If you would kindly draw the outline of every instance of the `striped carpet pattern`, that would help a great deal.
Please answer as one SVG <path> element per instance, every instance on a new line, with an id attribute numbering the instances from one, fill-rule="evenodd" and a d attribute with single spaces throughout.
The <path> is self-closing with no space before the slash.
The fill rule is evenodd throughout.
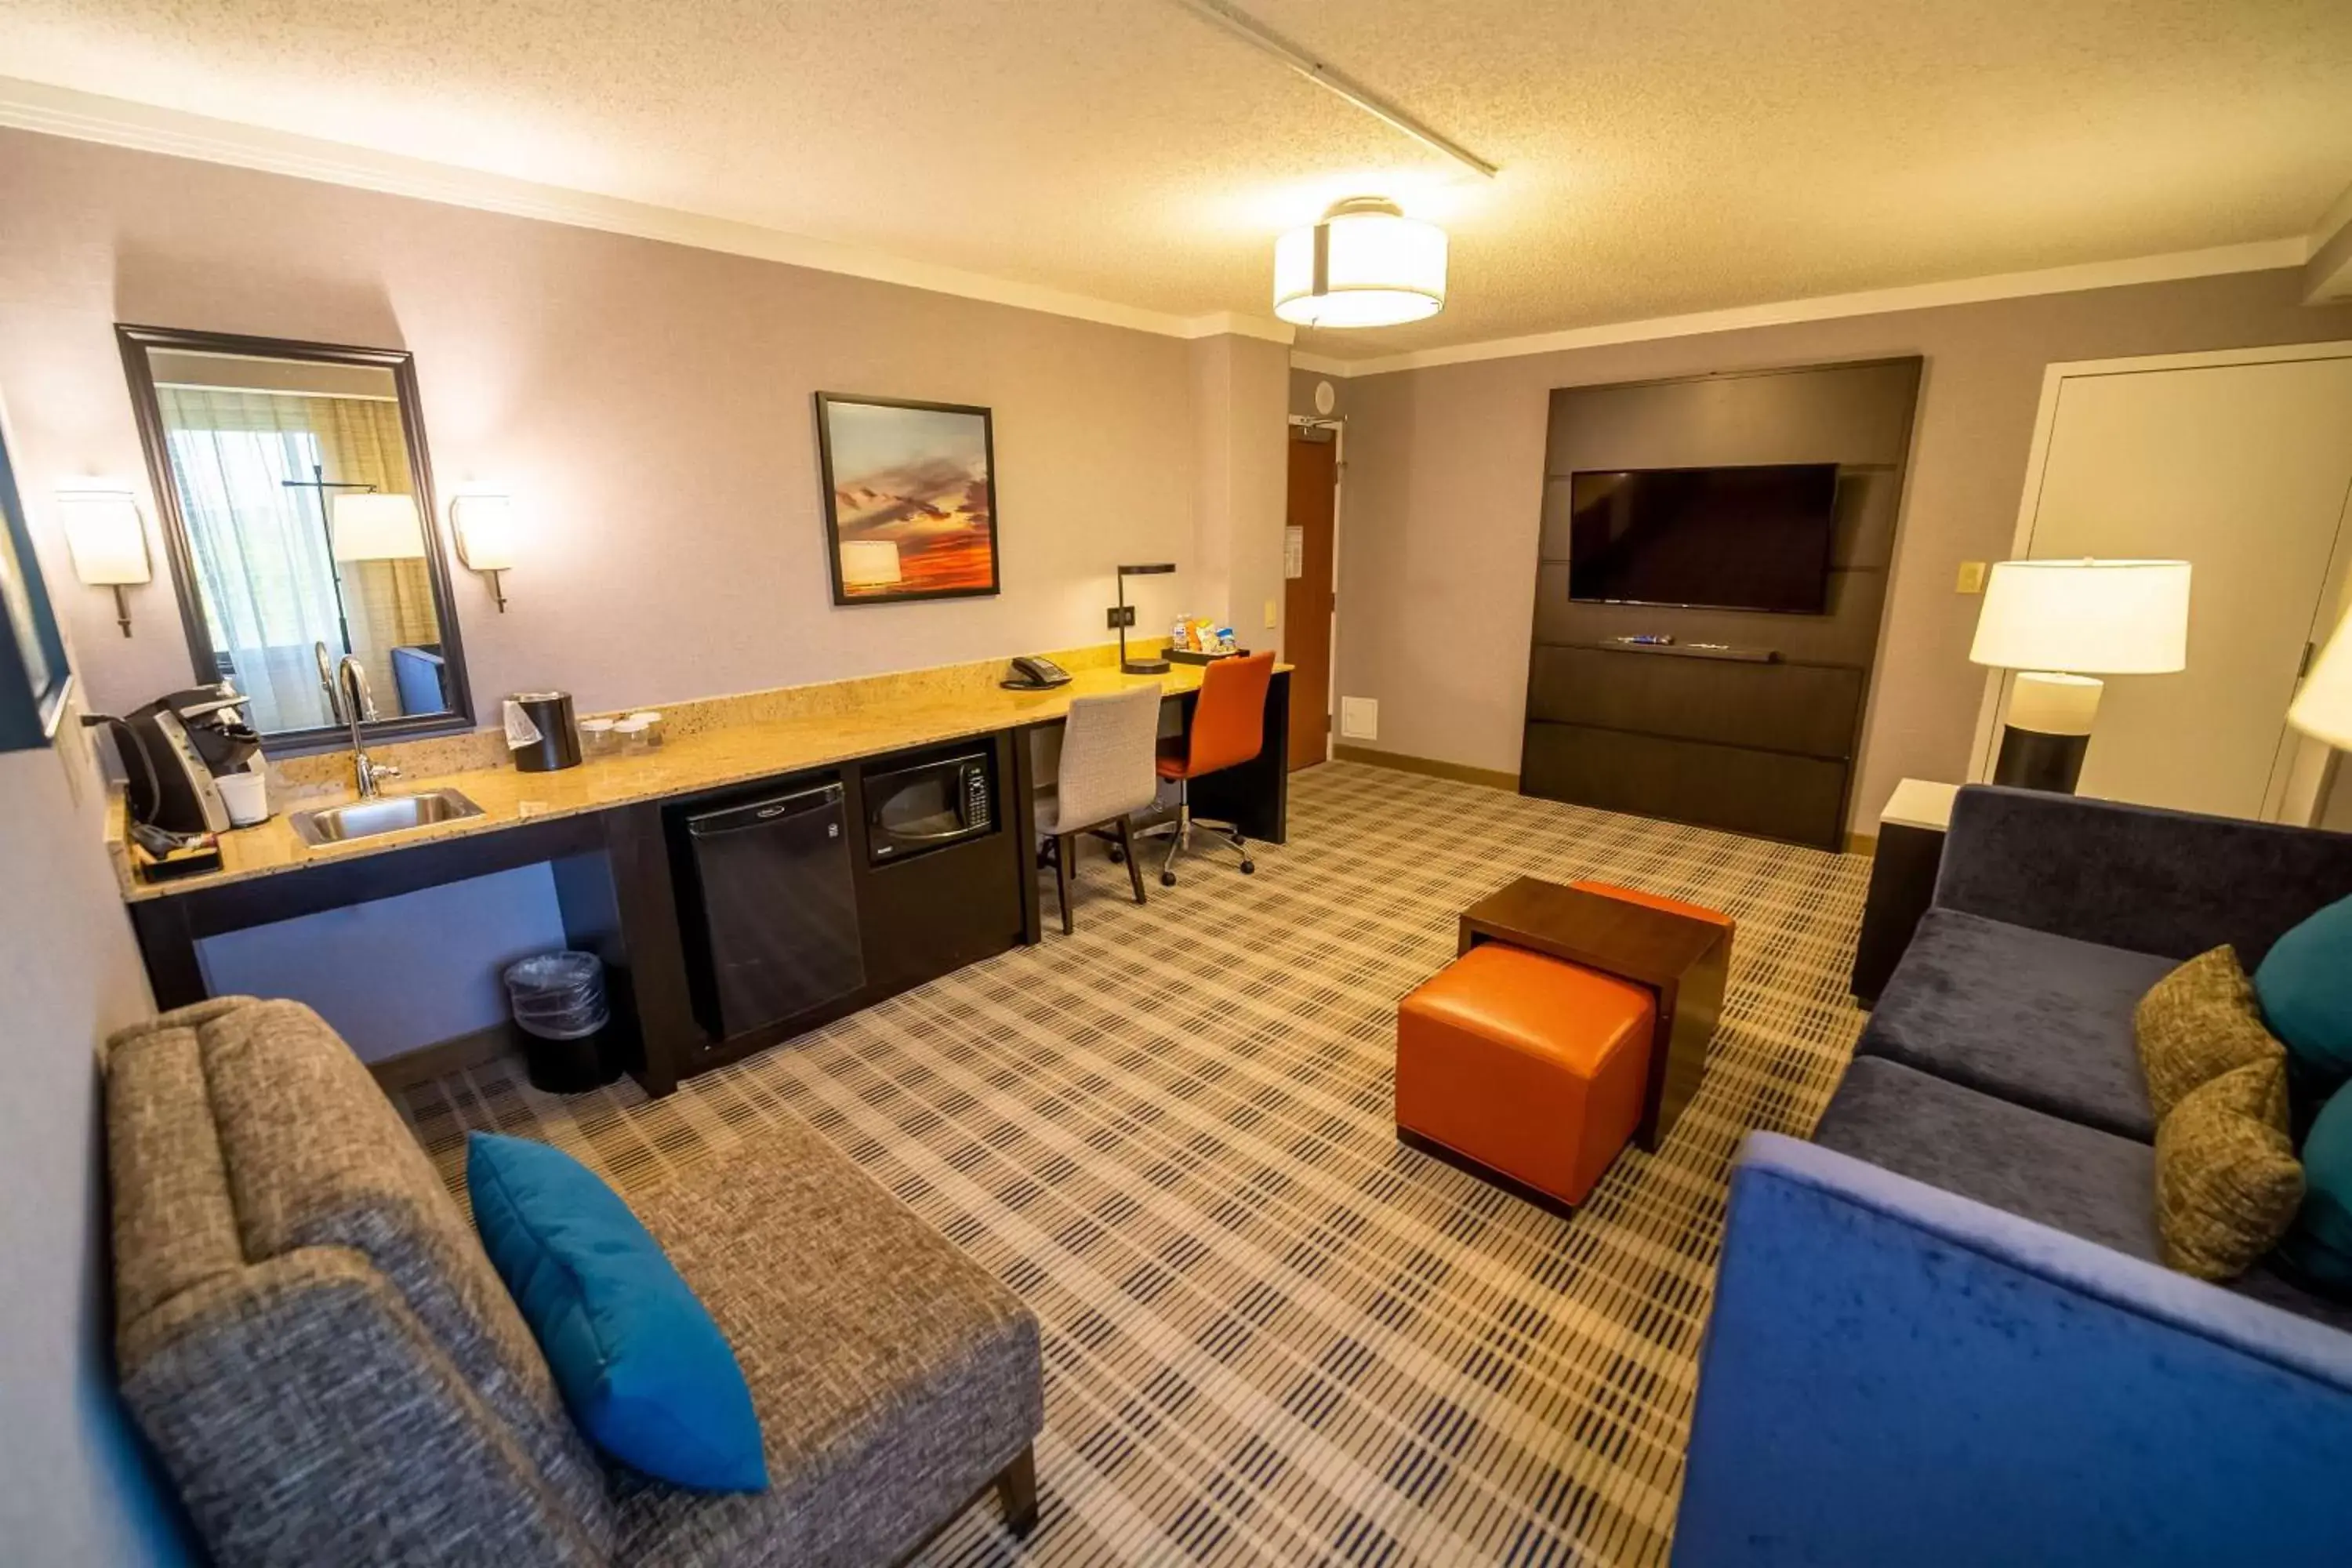
<path id="1" fill-rule="evenodd" d="M 1808 1131 L 1842 1073 L 1863 1018 L 1843 990 L 1868 864 L 1860 859 L 1529 799 L 1472 785 L 1336 763 L 1294 775 L 1289 846 L 1257 848 L 1255 878 L 1212 854 L 1137 909 L 1117 868 L 1089 858 L 1081 873 L 1077 932 L 982 963 L 648 1102 L 630 1083 L 567 1100 L 531 1091 L 516 1066 L 496 1064 L 407 1090 L 403 1108 L 452 1187 L 462 1188 L 463 1133 L 476 1127 L 547 1138 L 576 1152 L 625 1191 L 660 1181 L 788 1114 L 806 1119 L 1030 1303 L 1045 1323 L 1048 1427 L 1037 1448 L 1044 1519 L 1025 1544 L 1005 1534 L 992 1502 L 971 1510 L 926 1551 L 927 1564 L 1664 1563 L 1724 1210 L 1726 1162 L 1749 1128 Z M 1712 905 L 1738 920 L 1730 991 L 1702 1089 L 1659 1154 L 1628 1150 L 1574 1219 L 1549 1215 L 1397 1144 L 1391 1105 L 1394 1004 L 1452 956 L 1459 910 L 1517 875 L 1601 878 Z"/>

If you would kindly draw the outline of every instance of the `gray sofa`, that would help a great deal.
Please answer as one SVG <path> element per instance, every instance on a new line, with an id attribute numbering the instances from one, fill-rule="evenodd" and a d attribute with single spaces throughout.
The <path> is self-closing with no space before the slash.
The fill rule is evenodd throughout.
<path id="1" fill-rule="evenodd" d="M 2219 1286 L 2164 1268 L 2155 1215 L 2154 1126 L 2131 1026 L 2137 998 L 2178 962 L 2228 942 L 2252 969 L 2287 929 L 2352 890 L 2352 836 L 1975 786 L 1958 795 L 1932 907 L 1889 983 L 1811 1142 L 1752 1132 L 1735 1160 L 1720 1272 L 1704 1350 L 1674 1557 L 1676 1568 L 1782 1563 L 1861 1568 L 1893 1563 L 2342 1565 L 2352 1561 L 2352 1305 L 2314 1293 L 2267 1264 Z"/>
<path id="2" fill-rule="evenodd" d="M 124 1394 L 219 1563 L 869 1564 L 905 1557 L 993 1484 L 1016 1531 L 1036 1517 L 1031 1446 L 1043 1423 L 1039 1325 L 1017 1300 L 806 1126 L 792 1121 L 632 1205 L 730 1338 L 764 1428 L 772 1487 L 761 1494 L 697 1495 L 608 1465 L 573 1428 L 530 1333 L 432 1165 L 354 1055 L 314 1013 L 294 1003 L 222 999 L 181 1010 L 115 1037 L 105 1063 L 120 1372 Z"/>

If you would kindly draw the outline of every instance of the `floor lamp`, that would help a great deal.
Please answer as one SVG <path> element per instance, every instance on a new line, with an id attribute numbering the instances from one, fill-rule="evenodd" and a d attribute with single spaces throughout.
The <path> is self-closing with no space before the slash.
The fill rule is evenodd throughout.
<path id="1" fill-rule="evenodd" d="M 2016 671 L 1992 783 L 2069 794 L 2076 789 L 2103 689 L 2102 675 L 2176 673 L 2185 668 L 2190 566 L 2187 561 L 2079 560 L 2011 560 L 1993 564 L 1969 657 L 1974 663 Z"/>

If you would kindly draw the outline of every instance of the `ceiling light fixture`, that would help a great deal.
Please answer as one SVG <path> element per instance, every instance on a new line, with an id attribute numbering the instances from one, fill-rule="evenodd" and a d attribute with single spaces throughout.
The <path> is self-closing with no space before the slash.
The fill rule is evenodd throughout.
<path id="1" fill-rule="evenodd" d="M 1287 232 L 1276 242 L 1273 309 L 1280 319 L 1303 327 L 1345 329 L 1395 325 L 1426 319 L 1442 310 L 1445 295 L 1447 247 L 1446 233 L 1433 224 L 1406 217 L 1395 203 L 1381 197 L 1354 197 L 1334 204 L 1318 224 Z"/>

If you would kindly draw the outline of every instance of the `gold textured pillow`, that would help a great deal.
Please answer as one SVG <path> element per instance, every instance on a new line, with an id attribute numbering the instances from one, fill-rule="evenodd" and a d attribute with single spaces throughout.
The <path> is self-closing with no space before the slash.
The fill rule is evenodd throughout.
<path id="1" fill-rule="evenodd" d="M 2135 1038 L 2156 1119 L 2160 1123 L 2190 1091 L 2237 1068 L 2275 1058 L 2284 1063 L 2284 1047 L 2265 1028 L 2252 985 L 2231 946 L 2224 944 L 2182 963 L 2158 982 L 2140 1001 L 2135 1011 Z"/>
<path id="2" fill-rule="evenodd" d="M 2284 1058 L 2237 1067 L 2187 1094 L 2159 1125 L 2155 1143 L 2157 1216 L 2167 1265 L 2206 1280 L 2239 1275 L 2284 1237 L 2305 1195 L 2305 1178 L 2285 1131 L 2287 1104 Z"/>

